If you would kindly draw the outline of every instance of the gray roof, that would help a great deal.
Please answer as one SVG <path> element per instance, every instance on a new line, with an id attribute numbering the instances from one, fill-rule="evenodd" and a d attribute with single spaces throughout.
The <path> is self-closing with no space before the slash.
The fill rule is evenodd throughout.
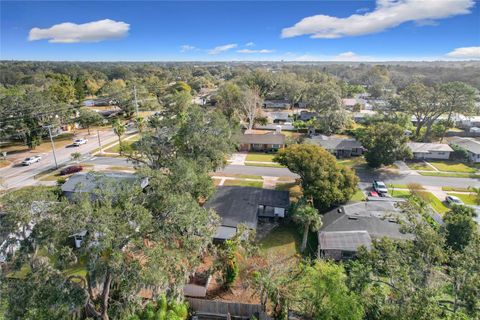
<path id="1" fill-rule="evenodd" d="M 257 224 L 257 214 L 259 205 L 284 208 L 288 208 L 289 204 L 289 193 L 286 191 L 281 191 L 249 187 L 231 186 L 220 186 L 216 191 L 214 195 L 205 203 L 204 207 L 214 209 L 222 219 L 221 225 L 224 227 L 235 227 L 239 224 L 244 223 L 250 228 L 256 228 Z M 228 231 L 226 229 L 222 231 Z"/>
<path id="2" fill-rule="evenodd" d="M 333 232 L 356 232 L 363 231 L 368 233 L 371 238 L 375 238 L 388 237 L 394 239 L 412 239 L 413 235 L 400 232 L 400 224 L 397 222 L 403 218 L 402 213 L 396 206 L 394 202 L 383 202 L 385 201 L 373 202 L 368 201 L 366 202 L 359 202 L 348 204 L 327 213 L 322 217 L 323 225 L 318 234 L 320 246 L 321 244 L 321 234 Z M 346 237 L 343 233 L 339 237 Z M 353 238 L 349 234 L 348 239 Z"/>
<path id="3" fill-rule="evenodd" d="M 452 152 L 453 150 L 448 144 L 436 143 L 427 143 L 409 142 L 411 143 L 407 143 L 407 145 L 411 150 L 414 153 L 421 153 L 440 152 Z"/>
<path id="4" fill-rule="evenodd" d="M 100 189 L 108 185 L 112 185 L 117 184 L 120 182 L 134 183 L 138 181 L 141 187 L 144 188 L 148 183 L 148 179 L 142 179 L 138 176 L 134 174 L 130 173 L 107 173 L 89 172 L 87 173 L 78 173 L 73 175 L 63 184 L 61 188 L 63 193 L 76 193 L 91 192 L 98 188 Z"/>
<path id="5" fill-rule="evenodd" d="M 372 248 L 371 247 L 371 237 L 367 231 L 340 231 L 336 232 L 319 232 L 319 244 L 322 250 L 332 250 L 353 251 L 357 251 L 360 246 L 364 246 L 368 249 Z"/>
<path id="6" fill-rule="evenodd" d="M 281 145 L 285 144 L 285 137 L 283 134 L 274 132 L 268 132 L 264 133 L 244 133 L 244 134 L 240 136 L 240 143 L 243 144 L 277 144 Z"/>
<path id="7" fill-rule="evenodd" d="M 476 154 L 480 154 L 480 142 L 472 138 L 454 137 L 450 140 L 450 145 L 456 145 L 471 152 L 472 153 Z"/>
<path id="8" fill-rule="evenodd" d="M 350 139 L 332 138 L 322 135 L 318 135 L 311 138 L 305 139 L 306 143 L 318 145 L 328 150 L 350 150 L 363 148 L 360 142 L 354 139 Z"/>

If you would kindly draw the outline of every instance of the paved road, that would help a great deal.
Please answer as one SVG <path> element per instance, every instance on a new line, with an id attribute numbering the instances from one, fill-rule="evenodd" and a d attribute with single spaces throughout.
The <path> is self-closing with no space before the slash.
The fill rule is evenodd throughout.
<path id="1" fill-rule="evenodd" d="M 36 175 L 55 166 L 53 152 L 50 151 L 45 153 L 40 153 L 42 160 L 38 163 L 33 164 L 29 166 L 24 166 L 20 165 L 21 160 L 16 162 L 13 166 L 0 169 L 0 177 L 4 179 L 4 183 L 7 188 L 21 187 L 34 184 L 37 182 L 32 178 Z M 79 152 L 83 155 L 86 155 L 93 150 L 99 147 L 96 132 L 95 134 L 88 136 L 88 142 L 84 145 L 78 147 L 68 146 L 56 149 L 56 154 L 57 162 L 59 166 L 71 160 L 71 154 L 74 152 Z M 99 135 L 103 146 L 104 145 L 117 141 L 117 136 L 111 131 L 101 131 Z M 33 151 L 25 153 L 25 157 L 37 154 Z"/>
<path id="2" fill-rule="evenodd" d="M 427 186 L 440 186 L 463 187 L 473 186 L 480 187 L 480 180 L 468 178 L 448 178 L 442 177 L 424 176 L 412 174 L 393 174 L 383 173 L 373 174 L 369 171 L 361 170 L 357 170 L 357 174 L 364 185 L 370 184 L 372 180 L 377 179 L 382 180 L 387 183 L 403 184 L 414 183 L 418 183 Z M 286 176 L 295 178 L 299 177 L 285 168 L 265 167 L 259 167 L 239 165 L 228 165 L 218 173 L 243 174 L 266 176 Z M 120 166 L 134 166 L 124 158 L 112 157 L 94 157 L 81 162 L 99 165 Z M 32 176 L 40 171 L 45 169 L 44 165 L 40 170 L 33 170 L 34 165 L 26 168 L 27 173 L 31 170 L 36 173 L 30 172 Z M 15 182 L 22 179 L 17 177 L 7 178 L 10 187 L 11 181 Z M 90 151 L 98 146 L 89 141 Z M 66 157 L 67 162 L 72 151 L 67 148 Z M 0 174 L 3 178 L 4 171 L 0 170 Z M 87 153 L 87 150 L 82 150 L 83 153 Z M 53 165 L 53 159 L 50 164 Z M 14 169 L 21 169 L 19 168 L 11 168 Z M 83 148 L 88 146 L 83 146 Z M 46 160 L 45 158 L 42 162 Z"/>
<path id="3" fill-rule="evenodd" d="M 372 174 L 371 172 L 363 170 L 357 170 L 357 174 L 362 182 L 370 183 L 375 179 L 382 180 L 387 183 L 403 184 L 414 183 L 418 183 L 427 186 L 440 186 L 463 187 L 473 186 L 480 187 L 480 179 L 462 178 L 458 178 L 425 176 L 410 174 L 392 174 L 384 173 Z M 227 165 L 221 172 L 233 174 L 247 174 L 267 176 L 281 176 L 298 177 L 286 168 L 259 167 L 236 165 Z"/>

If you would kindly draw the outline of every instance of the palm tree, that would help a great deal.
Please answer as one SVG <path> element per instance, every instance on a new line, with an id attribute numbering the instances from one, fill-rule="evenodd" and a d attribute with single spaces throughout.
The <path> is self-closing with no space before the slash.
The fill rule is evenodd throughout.
<path id="1" fill-rule="evenodd" d="M 120 154 L 121 152 L 121 145 L 122 143 L 121 138 L 123 134 L 125 134 L 126 129 L 124 124 L 122 123 L 117 119 L 115 119 L 112 124 L 113 129 L 114 133 L 118 136 L 120 148 Z"/>
<path id="2" fill-rule="evenodd" d="M 134 121 L 137 128 L 140 133 L 142 133 L 144 128 L 145 128 L 146 122 L 144 118 L 142 117 L 136 117 Z"/>
<path id="3" fill-rule="evenodd" d="M 294 209 L 293 215 L 292 217 L 295 222 L 303 227 L 303 238 L 301 246 L 301 252 L 303 253 L 306 248 L 308 236 L 309 231 L 317 231 L 321 228 L 322 224 L 321 217 L 318 212 L 318 210 L 309 204 L 304 200 L 301 199 L 297 204 Z"/>
<path id="4" fill-rule="evenodd" d="M 468 189 L 475 193 L 475 203 L 478 205 L 480 205 L 480 186 L 479 188 L 473 187 L 469 187 Z"/>

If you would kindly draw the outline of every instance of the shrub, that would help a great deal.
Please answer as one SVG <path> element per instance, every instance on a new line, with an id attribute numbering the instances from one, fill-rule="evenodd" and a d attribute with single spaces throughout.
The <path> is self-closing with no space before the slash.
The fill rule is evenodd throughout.
<path id="1" fill-rule="evenodd" d="M 83 169 L 83 167 L 81 166 L 70 166 L 65 168 L 60 171 L 60 175 L 66 175 L 71 174 L 82 171 Z"/>

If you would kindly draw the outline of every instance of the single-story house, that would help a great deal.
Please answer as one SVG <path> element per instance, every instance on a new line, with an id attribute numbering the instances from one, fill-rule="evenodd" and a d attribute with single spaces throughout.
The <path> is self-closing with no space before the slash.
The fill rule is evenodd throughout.
<path id="1" fill-rule="evenodd" d="M 364 123 L 370 117 L 372 117 L 376 115 L 377 113 L 376 111 L 370 110 L 361 110 L 361 111 L 353 113 L 353 117 L 352 115 L 353 120 L 357 123 Z"/>
<path id="2" fill-rule="evenodd" d="M 344 98 L 343 100 L 342 98 L 342 103 L 345 107 L 349 108 L 350 106 L 350 108 L 355 106 L 357 102 L 358 101 L 354 98 Z"/>
<path id="3" fill-rule="evenodd" d="M 323 135 L 320 135 L 305 139 L 305 143 L 314 144 L 323 147 L 338 158 L 341 158 L 355 156 L 359 156 L 363 154 L 364 149 L 360 142 L 355 139 L 351 138 L 333 138 Z"/>
<path id="4" fill-rule="evenodd" d="M 303 121 L 307 121 L 313 118 L 318 118 L 319 116 L 320 115 L 316 112 L 312 112 L 303 110 L 303 112 L 302 110 L 298 116 L 297 120 Z"/>
<path id="5" fill-rule="evenodd" d="M 357 202 L 345 205 L 326 213 L 322 218 L 323 225 L 318 232 L 318 257 L 321 258 L 339 260 L 353 257 L 361 246 L 370 249 L 373 240 L 385 237 L 398 240 L 414 239 L 411 234 L 401 233 L 399 221 L 402 217 L 401 211 L 396 207 L 395 202 L 389 201 L 368 201 L 366 202 Z"/>
<path id="6" fill-rule="evenodd" d="M 291 103 L 287 100 L 265 100 L 263 106 L 263 108 L 270 109 L 288 109 L 291 107 Z"/>
<path id="7" fill-rule="evenodd" d="M 450 141 L 450 145 L 454 145 L 464 149 L 468 152 L 469 161 L 476 163 L 480 163 L 480 142 L 477 140 L 473 138 L 453 137 Z"/>
<path id="8" fill-rule="evenodd" d="M 460 128 L 465 129 L 469 129 L 473 127 L 480 127 L 480 116 L 467 116 L 461 115 L 457 117 L 456 121 L 456 125 Z"/>
<path id="9" fill-rule="evenodd" d="M 257 229 L 258 219 L 282 218 L 286 215 L 289 204 L 289 192 L 274 190 L 249 187 L 233 186 L 220 186 L 216 191 L 214 195 L 205 203 L 204 207 L 210 209 L 214 209 L 221 218 L 221 223 L 214 238 L 215 240 L 220 241 L 232 238 L 236 233 L 238 224 L 244 224 L 250 229 Z"/>
<path id="10" fill-rule="evenodd" d="M 441 159 L 446 160 L 450 158 L 450 155 L 453 150 L 448 144 L 436 143 L 427 143 L 411 142 L 406 145 L 411 149 L 414 158 L 419 160 L 424 159 Z"/>
<path id="11" fill-rule="evenodd" d="M 108 173 L 88 172 L 86 173 L 77 173 L 71 176 L 61 187 L 62 192 L 69 200 L 73 200 L 76 195 L 83 193 L 88 193 L 93 195 L 96 189 L 104 189 L 110 187 L 113 189 L 123 183 L 137 183 L 143 189 L 148 186 L 148 178 L 143 178 L 131 173 L 120 173 L 122 172 Z"/>
<path id="12" fill-rule="evenodd" d="M 240 143 L 240 151 L 259 151 L 278 150 L 285 147 L 285 135 L 281 134 L 279 129 L 274 132 L 270 131 L 254 130 L 247 130 L 239 137 Z"/>
<path id="13" fill-rule="evenodd" d="M 277 123 L 277 124 L 281 123 L 290 122 L 290 113 L 288 112 L 284 112 L 278 111 L 276 112 L 265 112 L 266 115 L 270 123 Z"/>

